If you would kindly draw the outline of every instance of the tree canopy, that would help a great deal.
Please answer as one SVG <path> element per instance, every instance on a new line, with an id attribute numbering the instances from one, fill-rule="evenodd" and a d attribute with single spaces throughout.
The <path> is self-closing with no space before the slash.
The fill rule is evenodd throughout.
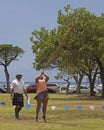
<path id="1" fill-rule="evenodd" d="M 73 9 L 68 5 L 64 8 L 64 12 L 61 10 L 58 11 L 58 17 L 57 22 L 58 24 L 57 28 L 50 30 L 45 29 L 45 27 L 41 27 L 41 28 L 42 29 L 33 31 L 31 36 L 30 39 L 32 43 L 32 47 L 33 53 L 35 53 L 36 58 L 35 56 L 34 66 L 36 69 L 40 69 L 44 68 L 48 61 L 49 65 L 48 64 L 47 68 L 52 68 L 57 67 L 60 71 L 67 72 L 71 74 L 76 73 L 82 73 L 87 74 L 87 75 L 92 86 L 93 86 L 91 91 L 93 91 L 94 83 L 95 79 L 96 81 L 96 76 L 98 72 L 98 70 L 101 75 L 101 80 L 104 87 L 104 35 L 104 14 L 101 14 L 101 16 L 97 16 L 84 8 L 81 8 Z M 103 86 L 102 96 L 104 96 L 104 88 Z M 69 33 L 69 29 L 70 31 L 72 27 L 73 28 L 70 34 Z M 57 54 L 56 52 L 57 56 L 54 55 L 57 50 Z M 50 63 L 49 60 L 51 59 L 52 59 Z M 66 35 L 68 37 L 65 39 Z M 60 48 L 58 47 L 63 46 Z M 58 50 L 56 49 L 59 48 Z M 95 71 L 95 76 L 94 74 Z"/>
<path id="2" fill-rule="evenodd" d="M 13 46 L 12 44 L 1 44 L 0 47 L 0 65 L 4 67 L 4 70 L 6 78 L 8 90 L 9 90 L 10 86 L 10 82 L 9 79 L 10 81 L 9 73 L 7 68 L 10 64 L 12 62 L 15 60 L 18 60 L 19 56 L 21 57 L 24 52 L 25 51 L 21 48 L 17 46 Z"/>

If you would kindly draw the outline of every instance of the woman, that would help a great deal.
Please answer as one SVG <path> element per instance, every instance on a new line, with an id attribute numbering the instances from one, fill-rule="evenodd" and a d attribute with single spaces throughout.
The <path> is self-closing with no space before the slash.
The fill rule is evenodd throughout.
<path id="1" fill-rule="evenodd" d="M 37 76 L 36 81 L 37 95 L 34 99 L 38 100 L 37 101 L 36 112 L 36 121 L 38 121 L 38 116 L 40 109 L 42 103 L 43 105 L 43 114 L 42 119 L 43 117 L 44 122 L 46 122 L 46 109 L 48 101 L 48 97 L 49 99 L 48 95 L 47 84 L 46 86 L 48 79 L 49 81 L 49 77 L 43 72 Z"/>
<path id="2" fill-rule="evenodd" d="M 27 99 L 28 99 L 28 97 L 25 89 L 24 82 L 21 80 L 22 76 L 21 74 L 17 74 L 16 77 L 16 78 L 13 82 L 12 80 L 11 87 L 11 93 L 12 105 L 15 106 L 15 116 L 16 120 L 20 120 L 19 115 L 19 113 L 24 105 L 24 101 L 23 92 L 25 94 Z"/>

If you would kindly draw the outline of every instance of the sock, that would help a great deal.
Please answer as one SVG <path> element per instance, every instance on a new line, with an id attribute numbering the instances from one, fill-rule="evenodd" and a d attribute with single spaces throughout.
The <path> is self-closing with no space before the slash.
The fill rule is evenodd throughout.
<path id="1" fill-rule="evenodd" d="M 19 113 L 18 111 L 18 107 L 16 105 L 15 110 L 15 117 L 18 118 L 19 117 L 18 113 Z"/>

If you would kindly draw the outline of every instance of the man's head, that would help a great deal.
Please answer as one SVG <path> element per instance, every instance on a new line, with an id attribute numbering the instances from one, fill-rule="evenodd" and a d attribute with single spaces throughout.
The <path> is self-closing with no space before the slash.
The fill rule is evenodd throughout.
<path id="1" fill-rule="evenodd" d="M 17 74 L 16 77 L 17 79 L 21 79 L 22 78 L 22 74 Z"/>

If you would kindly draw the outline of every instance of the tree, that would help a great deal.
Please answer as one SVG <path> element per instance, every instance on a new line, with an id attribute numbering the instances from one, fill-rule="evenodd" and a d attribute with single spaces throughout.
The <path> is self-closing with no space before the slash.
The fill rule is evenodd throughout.
<path id="1" fill-rule="evenodd" d="M 9 92 L 10 86 L 10 78 L 8 70 L 8 67 L 12 61 L 13 63 L 14 60 L 18 60 L 18 56 L 20 56 L 21 57 L 24 52 L 21 48 L 17 46 L 13 46 L 12 44 L 4 44 L 0 45 L 0 65 L 4 67 L 4 70 L 6 78 L 7 88 Z"/>
<path id="2" fill-rule="evenodd" d="M 91 13 L 84 8 L 80 8 L 82 9 L 75 9 L 74 12 L 76 11 L 78 12 L 76 16 L 77 16 L 74 22 L 75 31 L 72 33 L 71 37 L 66 44 L 65 43 L 64 50 L 65 48 L 68 55 L 67 59 L 69 57 L 70 57 L 69 60 L 70 64 L 71 62 L 75 65 L 76 64 L 80 71 L 81 71 L 87 75 L 89 79 L 90 85 L 91 95 L 93 95 L 94 83 L 95 82 L 98 69 L 99 68 L 100 68 L 102 83 L 103 85 L 104 83 L 104 53 L 103 55 L 104 47 L 104 40 L 103 36 L 104 26 L 104 15 L 100 16 L 102 17 L 97 17 L 97 16 Z M 69 25 L 70 26 L 72 17 L 74 14 L 72 11 L 70 13 L 70 8 L 67 6 L 65 9 L 66 14 L 64 13 L 63 15 L 62 11 L 59 12 L 58 21 L 59 27 L 58 27 L 62 33 L 61 34 L 64 32 L 64 29 L 68 30 Z M 63 50 L 61 50 L 63 54 L 60 56 L 62 56 L 62 59 L 65 59 Z M 102 97 L 104 97 L 104 88 L 103 86 Z M 73 15 L 71 14 L 73 13 Z M 74 17 L 73 18 L 74 20 Z M 65 60 L 64 61 L 65 63 Z"/>
<path id="3" fill-rule="evenodd" d="M 49 31 L 46 29 L 44 28 L 46 27 L 41 27 L 39 31 L 38 30 L 34 30 L 32 33 L 31 38 L 30 36 L 30 40 L 32 43 L 32 49 L 34 54 L 35 52 L 35 59 L 33 65 L 34 68 L 38 70 L 45 68 L 46 63 L 47 63 L 50 58 L 52 53 L 54 53 L 54 49 L 55 51 L 56 49 L 59 44 L 58 41 L 59 43 L 57 35 L 57 29 L 55 29 L 55 28 Z M 50 65 L 51 68 L 57 67 L 56 64 L 51 65 L 53 66 Z M 50 49 L 51 47 L 51 51 Z"/>
<path id="4" fill-rule="evenodd" d="M 31 40 L 33 44 L 32 48 L 34 53 L 36 54 L 35 63 L 35 64 L 39 70 L 40 69 L 45 66 L 46 62 L 50 63 L 48 64 L 50 65 L 46 68 L 52 67 L 56 67 L 60 70 L 66 71 L 65 66 L 67 65 L 69 66 L 67 70 L 69 74 L 69 68 L 73 66 L 73 71 L 75 70 L 76 72 L 76 66 L 78 72 L 81 71 L 81 73 L 87 74 L 90 83 L 91 93 L 93 92 L 94 84 L 96 77 L 98 69 L 99 67 L 101 78 L 101 79 L 103 86 L 102 96 L 104 97 L 104 46 L 104 39 L 103 35 L 104 29 L 104 14 L 100 15 L 99 17 L 93 14 L 84 8 L 72 9 L 71 10 L 70 5 L 68 5 L 64 8 L 64 12 L 63 14 L 61 10 L 59 10 L 58 15 L 58 20 L 57 18 L 58 25 L 57 29 L 49 31 L 44 28 L 44 30 L 40 30 L 40 31 L 35 30 L 35 33 L 32 33 L 32 38 Z M 74 27 L 74 29 L 73 33 L 71 33 L 67 39 L 64 43 L 65 44 L 60 44 L 61 42 L 72 27 Z M 53 55 L 55 54 L 53 53 L 57 51 L 57 48 L 59 48 L 58 51 L 57 56 Z M 47 61 L 51 59 L 51 63 Z M 63 46 L 60 49 L 59 46 Z M 50 33 L 53 32 L 55 33 Z M 92 75 L 93 72 L 93 77 Z"/>

